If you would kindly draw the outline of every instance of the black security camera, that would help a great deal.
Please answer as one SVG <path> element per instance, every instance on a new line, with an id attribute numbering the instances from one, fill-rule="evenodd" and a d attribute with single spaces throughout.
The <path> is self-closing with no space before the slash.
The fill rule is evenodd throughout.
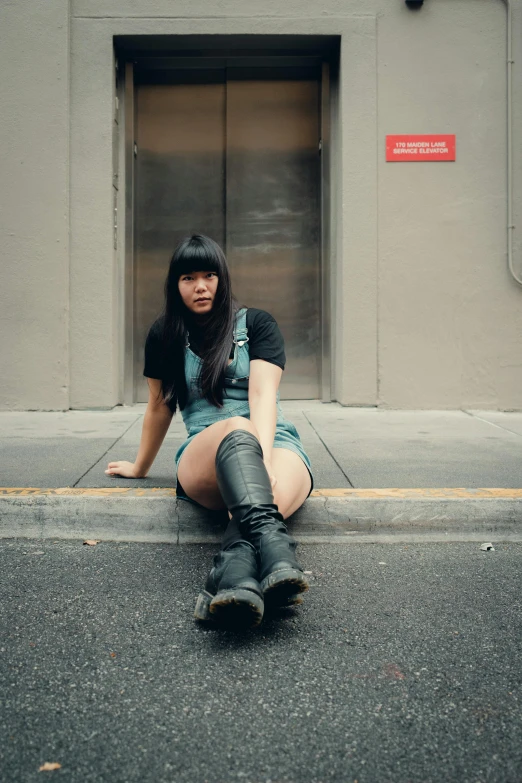
<path id="1" fill-rule="evenodd" d="M 414 10 L 419 9 L 423 4 L 424 0 L 405 0 L 407 7 Z"/>

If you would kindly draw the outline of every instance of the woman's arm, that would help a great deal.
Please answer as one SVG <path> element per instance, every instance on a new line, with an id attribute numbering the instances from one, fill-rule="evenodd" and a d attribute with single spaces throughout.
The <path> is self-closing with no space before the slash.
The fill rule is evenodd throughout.
<path id="1" fill-rule="evenodd" d="M 271 479 L 272 487 L 276 483 L 272 473 L 271 462 L 277 415 L 276 410 L 276 396 L 282 374 L 281 368 L 269 362 L 259 359 L 250 361 L 249 394 L 250 420 L 256 427 L 263 452 L 264 461 Z"/>
<path id="2" fill-rule="evenodd" d="M 129 478 L 141 478 L 147 475 L 162 444 L 171 422 L 173 413 L 163 399 L 161 381 L 156 379 L 147 378 L 149 389 L 149 397 L 144 417 L 140 444 L 135 462 L 122 461 L 110 462 L 105 473 L 109 475 L 117 475 Z"/>

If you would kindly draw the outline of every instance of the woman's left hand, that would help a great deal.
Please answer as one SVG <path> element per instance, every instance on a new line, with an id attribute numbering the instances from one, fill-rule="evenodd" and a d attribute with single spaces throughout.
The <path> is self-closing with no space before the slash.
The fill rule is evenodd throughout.
<path id="1" fill-rule="evenodd" d="M 274 474 L 272 468 L 271 461 L 267 459 L 264 459 L 264 463 L 269 476 L 272 488 L 272 490 L 274 489 L 277 483 L 277 479 Z"/>

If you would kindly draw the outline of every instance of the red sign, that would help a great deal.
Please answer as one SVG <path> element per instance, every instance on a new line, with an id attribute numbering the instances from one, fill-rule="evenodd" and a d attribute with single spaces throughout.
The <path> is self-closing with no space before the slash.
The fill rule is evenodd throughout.
<path id="1" fill-rule="evenodd" d="M 456 161 L 456 135 L 437 135 L 429 134 L 427 135 L 386 135 L 386 162 L 395 162 L 414 161 L 418 162 L 435 161 Z"/>

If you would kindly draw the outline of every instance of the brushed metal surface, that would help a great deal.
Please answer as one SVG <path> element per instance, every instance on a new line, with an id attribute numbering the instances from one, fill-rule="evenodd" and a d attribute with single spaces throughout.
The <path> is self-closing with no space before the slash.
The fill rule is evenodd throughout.
<path id="1" fill-rule="evenodd" d="M 202 71 L 189 84 L 138 84 L 136 88 L 137 114 L 137 144 L 135 196 L 136 207 L 134 338 L 135 393 L 137 401 L 147 401 L 148 387 L 143 375 L 145 337 L 150 326 L 162 309 L 164 284 L 172 252 L 181 238 L 191 233 L 206 233 L 219 243 L 224 244 L 225 90 L 223 70 L 220 81 L 216 81 L 216 71 L 209 75 Z"/>
<path id="2" fill-rule="evenodd" d="M 137 157 L 135 161 L 134 372 L 136 401 L 146 401 L 148 388 L 142 375 L 146 332 L 163 305 L 163 285 L 173 248 L 182 236 L 194 232 L 207 233 L 223 246 L 230 263 L 234 292 L 245 306 L 263 308 L 274 315 L 284 334 L 288 365 L 281 385 L 281 398 L 317 398 L 321 396 L 322 331 L 321 326 L 321 255 L 320 68 L 273 68 L 221 68 L 171 71 L 159 81 L 156 70 L 138 75 L 135 91 Z"/>
<path id="3" fill-rule="evenodd" d="M 284 335 L 287 358 L 287 365 L 281 385 L 281 398 L 320 398 L 321 331 L 320 316 L 320 264 L 321 244 L 320 221 L 319 88 L 318 79 L 310 76 L 287 78 L 276 73 L 267 78 L 260 68 L 258 73 L 247 73 L 242 69 L 229 69 L 227 81 L 227 219 L 226 224 L 227 250 L 236 296 L 247 305 L 264 309 L 275 317 Z"/>

